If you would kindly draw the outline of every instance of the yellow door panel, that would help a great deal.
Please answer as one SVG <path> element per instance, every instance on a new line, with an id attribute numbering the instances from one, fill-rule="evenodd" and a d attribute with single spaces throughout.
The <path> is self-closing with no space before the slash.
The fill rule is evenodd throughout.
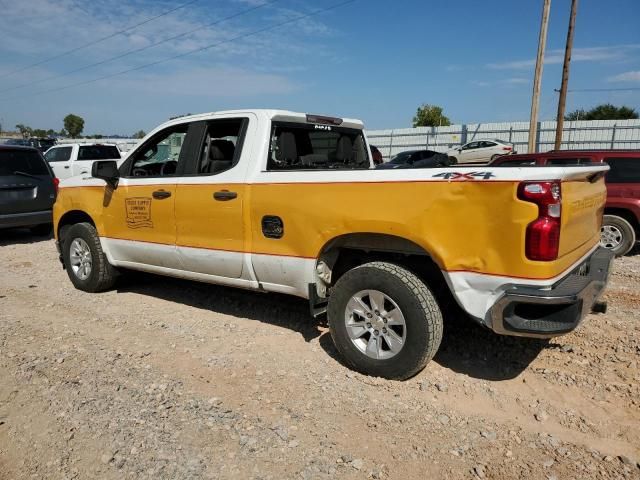
<path id="1" fill-rule="evenodd" d="M 222 255 L 212 252 L 208 258 L 203 258 L 201 252 L 190 253 L 188 249 L 180 249 L 182 262 L 188 270 L 234 278 L 240 277 L 242 272 L 244 244 L 243 208 L 246 186 L 235 184 L 178 184 L 177 189 L 175 211 L 176 215 L 177 243 L 178 247 L 189 247 L 230 252 L 232 255 Z"/>

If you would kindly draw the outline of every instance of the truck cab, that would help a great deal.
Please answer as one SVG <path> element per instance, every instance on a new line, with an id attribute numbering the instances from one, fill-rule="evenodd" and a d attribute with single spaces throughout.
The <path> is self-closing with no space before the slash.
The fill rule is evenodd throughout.
<path id="1" fill-rule="evenodd" d="M 57 178 L 62 179 L 77 175 L 90 174 L 93 162 L 97 160 L 114 160 L 119 161 L 123 158 L 117 146 L 112 144 L 77 144 L 59 144 L 48 149 L 44 155 L 46 160 L 52 168 Z"/>

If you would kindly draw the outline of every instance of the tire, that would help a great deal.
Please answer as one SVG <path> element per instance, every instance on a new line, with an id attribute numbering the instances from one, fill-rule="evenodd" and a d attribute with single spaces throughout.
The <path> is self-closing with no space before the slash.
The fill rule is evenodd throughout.
<path id="1" fill-rule="evenodd" d="M 353 369 L 364 374 L 398 380 L 410 378 L 423 369 L 436 353 L 442 340 L 443 322 L 441 311 L 431 291 L 419 278 L 409 271 L 397 265 L 385 262 L 372 262 L 357 267 L 345 273 L 338 281 L 332 290 L 328 306 L 328 317 L 330 332 L 337 350 Z M 384 310 L 376 309 L 375 298 L 380 303 L 379 294 L 383 294 Z M 362 292 L 372 292 L 374 301 L 367 294 Z M 359 309 L 359 313 L 351 310 L 354 305 Z M 404 327 L 398 324 L 400 317 L 404 322 Z M 403 337 L 401 344 L 397 343 L 398 337 Z M 371 316 L 370 320 L 365 317 L 367 311 Z M 366 351 L 373 344 L 370 353 Z M 390 348 L 393 343 L 396 350 Z"/>
<path id="2" fill-rule="evenodd" d="M 95 227 L 89 223 L 79 223 L 71 226 L 65 233 L 63 241 L 63 259 L 65 268 L 71 281 L 77 289 L 87 292 L 98 292 L 110 289 L 116 283 L 117 271 L 108 261 L 102 249 Z M 85 269 L 86 263 L 90 263 L 89 267 Z"/>
<path id="3" fill-rule="evenodd" d="M 458 163 L 458 161 L 456 157 L 449 157 L 449 159 L 450 165 L 454 165 Z"/>
<path id="4" fill-rule="evenodd" d="M 602 247 L 609 249 L 618 257 L 625 255 L 635 246 L 636 240 L 636 234 L 632 225 L 624 218 L 614 215 L 604 215 L 601 231 L 601 238 L 600 243 Z"/>
<path id="5" fill-rule="evenodd" d="M 38 236 L 47 236 L 51 235 L 53 227 L 53 225 L 51 224 L 40 224 L 30 227 L 30 229 L 31 233 Z"/>

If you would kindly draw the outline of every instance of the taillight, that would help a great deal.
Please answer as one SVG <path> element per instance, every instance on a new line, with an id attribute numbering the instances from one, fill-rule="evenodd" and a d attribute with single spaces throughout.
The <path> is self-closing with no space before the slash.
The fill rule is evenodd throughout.
<path id="1" fill-rule="evenodd" d="M 541 182 L 521 182 L 518 188 L 518 199 L 534 203 L 538 206 L 538 218 L 527 226 L 525 248 L 527 259 L 539 261 L 551 261 L 557 259 L 559 250 L 561 221 L 561 184 L 557 181 L 545 181 Z"/>
<path id="2" fill-rule="evenodd" d="M 509 147 L 506 146 L 502 147 L 502 150 L 505 151 L 511 151 L 512 149 L 512 147 Z"/>
<path id="3" fill-rule="evenodd" d="M 59 178 L 55 177 L 54 176 L 53 181 L 54 191 L 57 196 L 60 181 Z"/>

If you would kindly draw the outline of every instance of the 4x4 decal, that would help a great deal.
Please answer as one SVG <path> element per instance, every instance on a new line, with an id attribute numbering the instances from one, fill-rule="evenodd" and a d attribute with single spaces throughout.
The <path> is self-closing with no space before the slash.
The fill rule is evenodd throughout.
<path id="1" fill-rule="evenodd" d="M 433 175 L 432 177 L 435 178 L 440 177 L 447 180 L 455 180 L 459 181 L 474 180 L 478 179 L 487 180 L 496 176 L 491 172 L 483 172 L 481 171 L 479 172 L 462 173 L 458 172 L 445 172 Z"/>

